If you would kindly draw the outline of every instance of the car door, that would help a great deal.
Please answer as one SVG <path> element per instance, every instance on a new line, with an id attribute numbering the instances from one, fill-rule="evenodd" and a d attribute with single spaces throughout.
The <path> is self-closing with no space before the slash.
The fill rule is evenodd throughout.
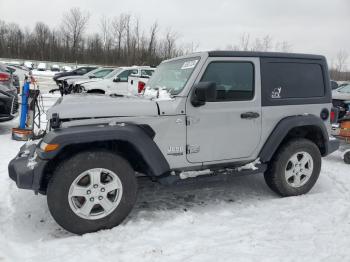
<path id="1" fill-rule="evenodd" d="M 113 92 L 122 94 L 126 94 L 129 93 L 128 86 L 128 77 L 132 74 L 138 74 L 138 69 L 126 69 L 118 74 L 113 82 Z"/>
<path id="2" fill-rule="evenodd" d="M 202 82 L 215 82 L 217 87 L 216 100 L 212 102 L 206 102 L 203 106 L 196 107 L 191 104 L 190 94 L 186 107 L 187 121 L 187 160 L 192 163 L 204 162 L 237 160 L 250 158 L 256 150 L 260 141 L 261 131 L 261 108 L 260 77 L 260 64 L 258 58 L 208 58 L 195 83 Z"/>

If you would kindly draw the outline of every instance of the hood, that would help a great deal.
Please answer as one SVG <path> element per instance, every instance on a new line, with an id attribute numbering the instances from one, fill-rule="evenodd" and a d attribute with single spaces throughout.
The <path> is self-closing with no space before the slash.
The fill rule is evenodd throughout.
<path id="1" fill-rule="evenodd" d="M 103 95 L 79 94 L 68 95 L 60 98 L 53 107 L 49 108 L 47 115 L 50 119 L 53 113 L 57 113 L 61 119 L 74 118 L 85 118 L 108 117 L 140 116 L 158 116 L 158 107 L 156 102 L 149 99 L 137 97 L 115 97 Z"/>
<path id="2" fill-rule="evenodd" d="M 54 75 L 54 79 L 57 79 L 61 77 L 73 75 L 73 73 L 71 72 L 59 72 L 61 73 L 57 73 Z"/>
<path id="3" fill-rule="evenodd" d="M 65 80 L 78 79 L 82 79 L 86 78 L 84 79 L 90 79 L 86 76 L 80 75 L 69 75 L 71 76 L 66 76 L 60 77 L 56 80 L 60 81 Z"/>
<path id="4" fill-rule="evenodd" d="M 94 82 L 90 81 L 85 84 L 84 83 L 84 87 L 87 89 L 90 89 L 98 87 L 105 88 L 110 88 L 113 84 L 113 79 L 100 79 L 100 81 L 96 81 Z"/>
<path id="5" fill-rule="evenodd" d="M 350 93 L 343 92 L 339 92 L 336 90 L 335 89 L 332 93 L 332 99 L 343 100 L 349 100 L 350 102 Z"/>
<path id="6" fill-rule="evenodd" d="M 84 84 L 91 83 L 99 81 L 100 81 L 104 80 L 100 78 L 94 78 L 90 79 L 87 79 L 77 80 L 73 82 L 77 85 L 81 85 Z"/>

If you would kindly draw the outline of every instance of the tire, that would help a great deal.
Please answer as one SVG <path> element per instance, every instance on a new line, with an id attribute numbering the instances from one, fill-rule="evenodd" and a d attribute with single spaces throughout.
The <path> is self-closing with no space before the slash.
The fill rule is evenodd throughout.
<path id="1" fill-rule="evenodd" d="M 346 164 L 350 164 L 350 151 L 349 151 L 345 153 L 344 156 L 344 161 Z"/>
<path id="2" fill-rule="evenodd" d="M 137 195 L 137 181 L 134 171 L 127 161 L 120 156 L 107 151 L 86 151 L 78 154 L 63 162 L 58 166 L 48 184 L 47 191 L 47 201 L 50 212 L 57 223 L 68 231 L 79 235 L 87 233 L 94 232 L 104 229 L 109 229 L 118 225 L 125 219 L 132 209 L 136 201 Z M 80 189 L 82 185 L 77 185 L 83 180 L 88 181 L 87 188 L 83 187 L 85 197 L 80 197 L 72 196 L 75 188 Z M 98 176 L 101 182 L 100 187 L 95 189 L 91 174 L 98 174 L 97 169 L 100 172 Z M 99 194 L 105 194 L 103 201 L 108 202 L 108 209 L 112 204 L 109 214 L 102 204 L 94 203 L 104 197 L 98 195 Z M 109 192 L 107 187 L 112 182 L 118 183 L 119 188 Z M 83 216 L 82 207 L 88 206 L 89 202 L 92 209 Z M 111 180 L 108 184 L 102 184 L 103 179 Z M 116 198 L 111 200 L 111 195 Z M 102 187 L 106 187 L 102 193 Z M 88 199 L 94 199 L 90 203 Z M 90 196 L 86 194 L 90 191 Z M 84 189 L 91 189 L 86 191 Z"/>
<path id="3" fill-rule="evenodd" d="M 315 184 L 319 176 L 321 168 L 321 155 L 319 149 L 312 141 L 301 138 L 293 139 L 282 145 L 274 155 L 268 166 L 268 168 L 264 175 L 265 180 L 270 189 L 282 197 L 302 195 L 310 191 Z M 304 162 L 309 159 L 311 159 L 305 165 Z"/>

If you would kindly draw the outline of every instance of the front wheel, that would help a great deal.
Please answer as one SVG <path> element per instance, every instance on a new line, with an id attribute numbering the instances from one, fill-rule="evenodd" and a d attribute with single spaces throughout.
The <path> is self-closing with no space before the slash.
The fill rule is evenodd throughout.
<path id="1" fill-rule="evenodd" d="M 345 153 L 344 156 L 344 161 L 346 164 L 350 164 L 350 151 L 349 151 Z"/>
<path id="2" fill-rule="evenodd" d="M 59 165 L 48 185 L 47 192 L 47 198 L 49 209 L 56 222 L 64 228 L 72 233 L 81 234 L 97 231 L 103 229 L 109 229 L 118 225 L 124 220 L 131 210 L 136 200 L 137 190 L 137 181 L 133 170 L 127 161 L 121 157 L 112 153 L 104 151 L 97 151 L 93 152 L 84 152 L 74 156 Z"/>
<path id="3" fill-rule="evenodd" d="M 301 139 L 292 139 L 278 149 L 271 161 L 267 170 L 264 175 L 265 180 L 268 186 L 276 193 L 282 196 L 295 196 L 305 194 L 310 191 L 316 182 L 319 176 L 321 168 L 321 155 L 317 146 L 311 140 Z"/>

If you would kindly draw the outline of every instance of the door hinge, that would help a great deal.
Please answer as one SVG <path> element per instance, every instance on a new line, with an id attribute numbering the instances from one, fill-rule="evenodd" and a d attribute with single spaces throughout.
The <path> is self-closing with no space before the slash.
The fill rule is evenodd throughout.
<path id="1" fill-rule="evenodd" d="M 192 145 L 187 145 L 186 148 L 186 153 L 189 154 L 199 153 L 200 149 L 200 146 Z"/>

